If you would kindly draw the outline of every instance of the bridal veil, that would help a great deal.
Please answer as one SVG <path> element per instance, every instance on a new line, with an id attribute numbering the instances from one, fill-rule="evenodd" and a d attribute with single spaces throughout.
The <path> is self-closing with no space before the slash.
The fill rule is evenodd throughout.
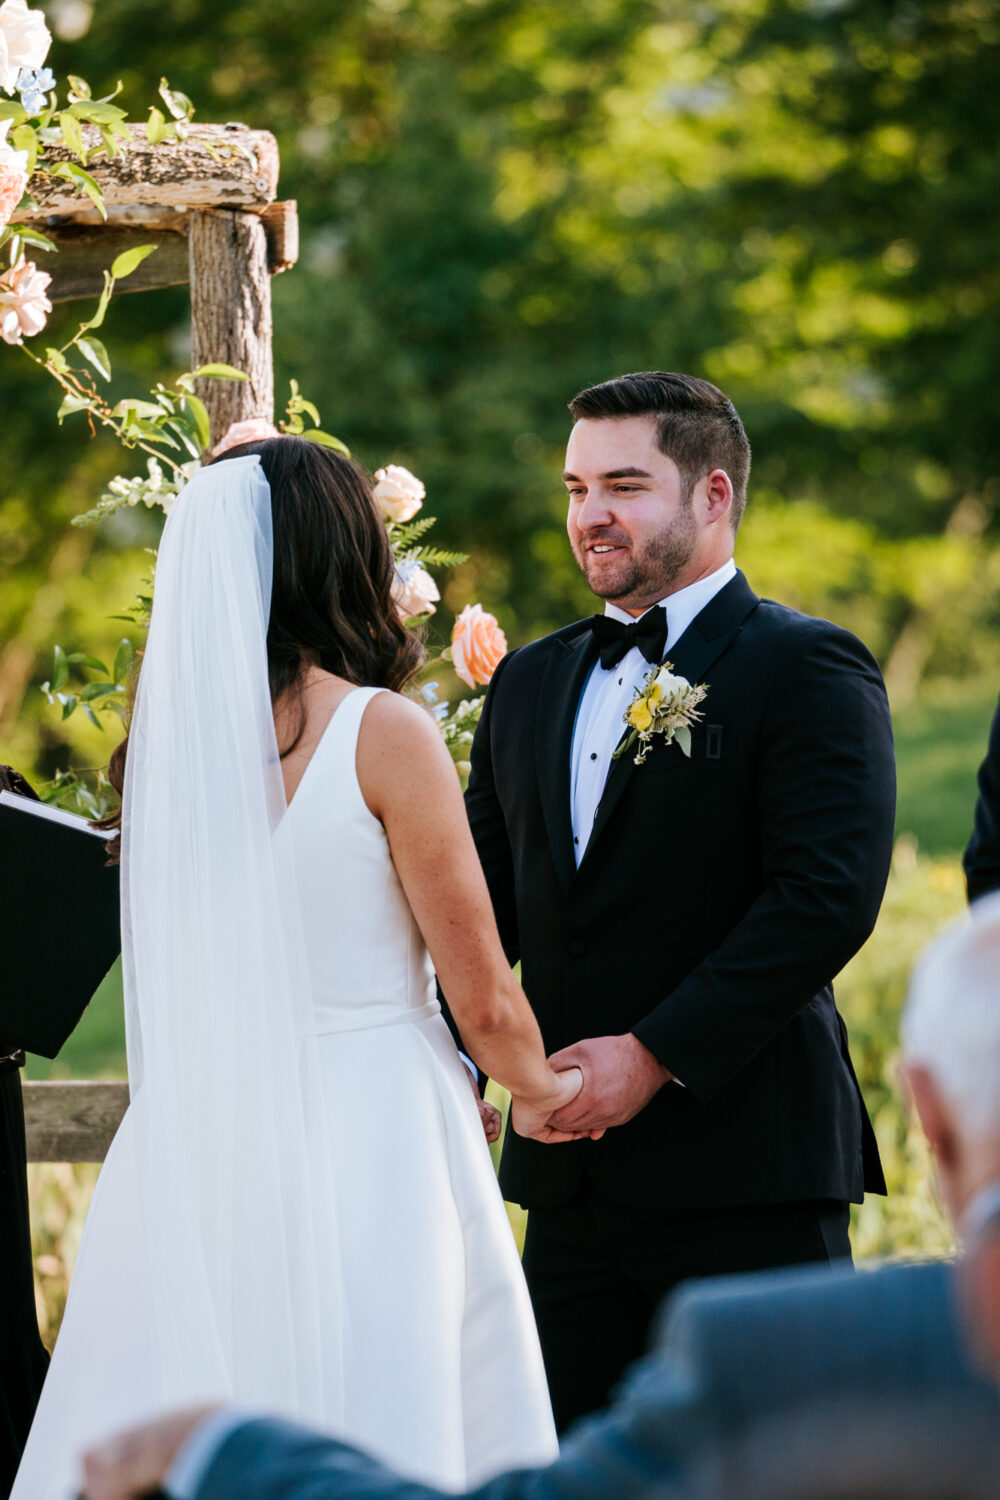
<path id="1" fill-rule="evenodd" d="M 330 1366 L 344 1340 L 330 1335 L 346 1315 L 339 1279 L 334 1197 L 315 1154 L 325 1135 L 314 1038 L 308 1037 L 312 1002 L 291 851 L 282 828 L 285 800 L 269 693 L 266 646 L 273 554 L 270 490 L 257 456 L 226 460 L 197 471 L 168 516 L 158 556 L 152 618 L 132 720 L 123 802 L 122 906 L 127 1047 L 141 1180 L 135 1212 L 143 1217 L 156 1305 L 156 1351 L 162 1406 L 200 1399 L 229 1399 L 330 1421 L 342 1404 L 342 1369 Z"/>

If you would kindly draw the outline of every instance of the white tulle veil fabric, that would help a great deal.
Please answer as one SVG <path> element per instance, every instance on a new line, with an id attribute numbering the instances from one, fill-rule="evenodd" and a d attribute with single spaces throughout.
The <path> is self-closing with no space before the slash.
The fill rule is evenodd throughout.
<path id="1" fill-rule="evenodd" d="M 151 1352 L 165 1406 L 214 1396 L 276 1408 L 335 1427 L 344 1401 L 336 1322 L 346 1315 L 338 1276 L 334 1189 L 316 1152 L 324 1137 L 315 1044 L 308 1036 L 311 1000 L 293 865 L 281 823 L 286 809 L 268 687 L 266 646 L 273 559 L 270 489 L 255 455 L 226 461 L 200 470 L 174 503 L 158 555 L 153 612 L 131 729 L 124 794 L 122 881 L 127 1042 L 144 1232 L 156 1302 L 156 1349 Z"/>

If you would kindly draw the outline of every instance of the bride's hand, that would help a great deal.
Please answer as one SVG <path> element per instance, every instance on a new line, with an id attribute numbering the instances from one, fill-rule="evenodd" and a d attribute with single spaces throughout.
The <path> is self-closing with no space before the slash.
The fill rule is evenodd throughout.
<path id="1" fill-rule="evenodd" d="M 547 1124 L 552 1115 L 575 1098 L 583 1086 L 583 1076 L 580 1068 L 574 1067 L 553 1075 L 553 1090 L 542 1097 L 513 1096 L 511 1102 L 510 1123 L 517 1134 L 547 1143 L 559 1143 L 587 1137 L 591 1132 L 577 1132 L 561 1131 Z"/>

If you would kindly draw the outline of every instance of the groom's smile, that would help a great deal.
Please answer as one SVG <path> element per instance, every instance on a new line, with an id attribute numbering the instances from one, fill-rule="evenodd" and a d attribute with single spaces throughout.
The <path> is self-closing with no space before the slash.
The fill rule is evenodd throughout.
<path id="1" fill-rule="evenodd" d="M 593 593 L 637 615 L 664 597 L 718 567 L 733 550 L 729 528 L 717 526 L 701 480 L 685 493 L 687 486 L 676 463 L 659 448 L 656 421 L 647 416 L 577 420 L 570 436 L 563 478 L 569 495 L 567 529 L 574 555 Z"/>

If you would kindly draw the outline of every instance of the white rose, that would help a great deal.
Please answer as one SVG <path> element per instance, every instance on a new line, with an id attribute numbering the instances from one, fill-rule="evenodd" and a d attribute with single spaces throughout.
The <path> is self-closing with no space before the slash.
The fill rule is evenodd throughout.
<path id="1" fill-rule="evenodd" d="M 402 620 L 433 614 L 440 596 L 436 583 L 429 573 L 417 563 L 409 563 L 397 568 L 392 597 Z"/>
<path id="2" fill-rule="evenodd" d="M 5 0 L 0 7 L 0 87 L 6 94 L 14 94 L 20 69 L 36 70 L 42 67 L 51 45 L 51 37 L 41 11 L 29 11 L 24 0 Z"/>
<path id="3" fill-rule="evenodd" d="M 45 324 L 52 305 L 45 293 L 52 279 L 49 274 L 38 271 L 34 263 L 22 259 L 0 277 L 0 338 L 10 344 L 19 344 L 25 335 L 30 337 L 40 332 Z"/>
<path id="4" fill-rule="evenodd" d="M 664 698 L 668 698 L 686 691 L 690 686 L 688 680 L 682 676 L 672 674 L 667 668 L 662 668 L 655 679 L 655 684 L 661 691 Z"/>
<path id="5" fill-rule="evenodd" d="M 410 520 L 421 508 L 426 491 L 422 482 L 403 466 L 389 465 L 376 471 L 375 478 L 374 496 L 384 512 L 391 520 L 400 523 Z"/>

